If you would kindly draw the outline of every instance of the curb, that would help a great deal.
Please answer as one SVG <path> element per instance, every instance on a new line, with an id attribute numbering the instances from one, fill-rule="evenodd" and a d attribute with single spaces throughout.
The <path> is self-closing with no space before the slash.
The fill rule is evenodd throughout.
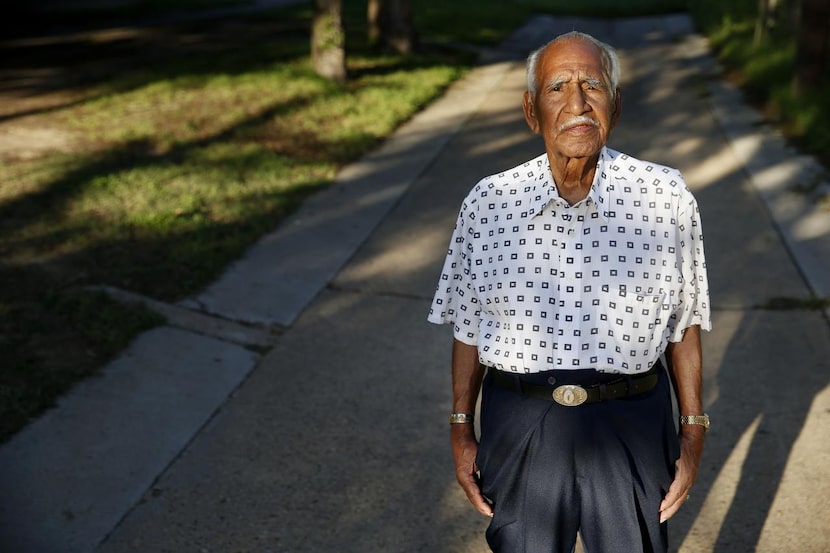
<path id="1" fill-rule="evenodd" d="M 501 62 L 475 69 L 456 82 L 439 98 L 401 127 L 376 151 L 342 169 L 330 186 L 310 198 L 272 233 L 262 238 L 237 261 L 233 263 L 217 281 L 196 297 L 182 301 L 181 306 L 232 320 L 253 324 L 289 326 L 336 274 L 458 131 L 476 111 L 486 96 L 501 80 L 511 66 L 512 62 Z"/>

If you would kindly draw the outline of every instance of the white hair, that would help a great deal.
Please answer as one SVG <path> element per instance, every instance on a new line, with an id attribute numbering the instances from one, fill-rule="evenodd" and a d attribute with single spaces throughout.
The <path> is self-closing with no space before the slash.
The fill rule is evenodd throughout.
<path id="1" fill-rule="evenodd" d="M 537 66 L 542 53 L 550 46 L 560 41 L 577 38 L 586 40 L 595 45 L 600 51 L 601 61 L 606 82 L 611 92 L 611 97 L 615 99 L 620 77 L 620 66 L 619 59 L 614 48 L 588 34 L 576 31 L 572 31 L 559 36 L 534 51 L 528 56 L 526 69 L 527 75 L 527 89 L 532 95 L 537 93 Z"/>

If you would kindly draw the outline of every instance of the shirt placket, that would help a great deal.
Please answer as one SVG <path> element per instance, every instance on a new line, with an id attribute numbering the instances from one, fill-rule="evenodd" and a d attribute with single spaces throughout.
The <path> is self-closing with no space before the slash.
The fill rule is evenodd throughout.
<path id="1" fill-rule="evenodd" d="M 560 294 L 559 325 L 562 334 L 559 338 L 559 356 L 564 366 L 562 368 L 574 367 L 574 359 L 579 359 L 579 327 L 580 307 L 582 300 L 582 289 L 578 276 L 582 271 L 582 258 L 578 249 L 580 229 L 581 224 L 578 215 L 581 211 L 581 206 L 568 206 L 561 209 L 560 223 L 563 228 L 559 257 L 559 266 L 563 269 L 560 274 Z"/>

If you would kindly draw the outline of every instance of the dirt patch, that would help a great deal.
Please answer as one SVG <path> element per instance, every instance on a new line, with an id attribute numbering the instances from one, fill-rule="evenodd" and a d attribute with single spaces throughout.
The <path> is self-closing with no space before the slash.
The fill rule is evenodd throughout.
<path id="1" fill-rule="evenodd" d="M 20 123 L 0 123 L 0 160 L 9 161 L 34 159 L 44 154 L 58 151 L 68 153 L 72 151 L 77 138 L 71 133 L 57 128 L 48 128 L 28 127 Z"/>

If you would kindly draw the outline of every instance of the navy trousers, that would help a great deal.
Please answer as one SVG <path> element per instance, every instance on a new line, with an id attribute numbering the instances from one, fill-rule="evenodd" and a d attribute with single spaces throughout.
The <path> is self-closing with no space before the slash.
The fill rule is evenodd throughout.
<path id="1" fill-rule="evenodd" d="M 495 385 L 489 375 L 485 377 L 482 393 L 480 445 L 477 458 L 482 492 L 494 505 L 494 514 L 486 534 L 488 544 L 495 553 L 573 553 L 578 530 L 587 553 L 664 553 L 668 547 L 667 525 L 659 522 L 659 505 L 673 479 L 675 462 L 679 455 L 679 442 L 673 419 L 669 380 L 664 369 L 654 390 L 633 397 L 568 407 L 547 400 L 528 398 L 515 391 Z M 539 385 L 565 370 L 530 375 Z M 576 371 L 567 375 L 585 379 L 598 374 L 593 371 Z"/>

